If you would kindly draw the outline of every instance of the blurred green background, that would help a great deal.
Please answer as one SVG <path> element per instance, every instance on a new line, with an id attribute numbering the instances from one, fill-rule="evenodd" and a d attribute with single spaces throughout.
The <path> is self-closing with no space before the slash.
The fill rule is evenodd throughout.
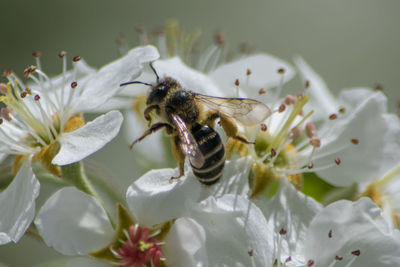
<path id="1" fill-rule="evenodd" d="M 67 1 L 49 0 L 26 1 L 22 0 L 8 1 L 2 0 L 0 20 L 1 29 L 0 54 L 0 71 L 10 68 L 21 74 L 23 69 L 34 62 L 31 53 L 35 50 L 41 50 L 43 55 L 41 59 L 43 68 L 49 74 L 58 74 L 61 70 L 61 63 L 57 56 L 59 50 L 66 50 L 70 56 L 81 55 L 90 65 L 98 67 L 119 56 L 115 39 L 122 32 L 131 46 L 137 43 L 137 35 L 134 27 L 141 24 L 150 32 L 170 18 L 177 18 L 185 30 L 196 28 L 201 29 L 203 42 L 210 42 L 215 30 L 224 30 L 232 50 L 244 42 L 251 44 L 258 50 L 264 51 L 291 62 L 293 55 L 302 55 L 325 80 L 330 88 L 337 92 L 342 88 L 358 86 L 374 86 L 380 83 L 389 97 L 389 109 L 394 112 L 400 96 L 399 86 L 400 82 L 400 52 L 400 0 L 260 0 L 254 1 L 232 0 L 204 0 L 200 1 L 176 0 L 149 0 L 145 1 L 113 0 L 71 0 Z M 59 255 L 31 238 L 24 238 L 20 243 L 0 247 L 0 262 L 13 266 L 38 266 L 47 259 L 55 259 Z M 100 161 L 117 176 L 124 176 L 121 184 L 126 185 L 143 171 L 137 169 L 133 162 L 132 154 L 127 148 L 126 142 L 120 137 L 92 158 Z M 114 153 L 119 153 L 122 157 L 109 157 Z"/>

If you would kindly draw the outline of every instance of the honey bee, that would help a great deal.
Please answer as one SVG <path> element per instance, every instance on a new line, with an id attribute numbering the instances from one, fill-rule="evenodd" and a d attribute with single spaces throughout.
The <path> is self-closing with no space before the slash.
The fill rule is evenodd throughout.
<path id="1" fill-rule="evenodd" d="M 121 84 L 121 86 L 137 83 L 146 85 L 151 87 L 146 102 L 146 108 L 144 112 L 144 117 L 148 122 L 152 121 L 153 110 L 161 120 L 151 125 L 141 136 L 132 142 L 130 148 L 151 134 L 165 127 L 167 134 L 172 136 L 172 151 L 179 167 L 179 176 L 170 178 L 175 179 L 184 176 L 184 163 L 187 155 L 194 175 L 202 184 L 212 185 L 218 182 L 222 176 L 225 163 L 225 148 L 219 135 L 214 129 L 215 121 L 219 118 L 219 123 L 223 128 L 228 138 L 233 138 L 247 144 L 255 144 L 239 133 L 235 120 L 245 125 L 252 125 L 262 122 L 271 114 L 270 108 L 257 100 L 245 98 L 229 98 L 209 96 L 197 93 L 184 89 L 179 82 L 170 77 L 160 79 L 152 64 L 149 65 L 157 77 L 155 85 L 138 81 L 133 81 Z"/>

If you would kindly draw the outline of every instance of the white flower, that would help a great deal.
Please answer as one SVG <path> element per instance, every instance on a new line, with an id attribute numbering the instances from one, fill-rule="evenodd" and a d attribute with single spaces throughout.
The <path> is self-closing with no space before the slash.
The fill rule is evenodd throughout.
<path id="1" fill-rule="evenodd" d="M 392 231 L 381 215 L 381 211 L 369 198 L 361 198 L 358 202 L 352 202 L 343 200 L 333 203 L 326 207 L 314 217 L 309 226 L 304 243 L 304 253 L 306 261 L 305 266 L 327 266 L 331 267 L 335 266 L 397 266 L 400 261 L 400 233 L 397 229 Z"/>
<path id="2" fill-rule="evenodd" d="M 183 218 L 176 218 L 171 228 L 161 228 L 160 231 L 165 231 L 163 235 L 154 234 L 154 238 L 146 248 L 138 246 L 143 253 L 151 253 L 146 250 L 157 246 L 158 258 L 153 259 L 162 259 L 170 266 L 249 266 L 253 261 L 258 263 L 254 266 L 272 266 L 272 234 L 260 210 L 243 198 L 228 195 L 217 200 L 210 198 L 199 204 L 193 205 Z M 110 263 L 126 259 L 130 259 L 132 263 L 142 262 L 139 259 L 122 252 L 126 240 L 132 236 L 127 235 L 123 238 L 118 236 L 120 241 L 116 241 L 113 228 L 106 213 L 96 199 L 73 188 L 63 188 L 51 196 L 39 212 L 35 222 L 42 237 L 47 245 L 66 255 L 90 255 L 96 258 L 104 258 Z M 155 199 L 146 205 L 150 213 L 161 212 L 160 218 L 154 217 L 154 221 L 145 223 L 135 214 L 135 210 L 130 209 L 137 220 L 133 226 L 126 225 L 126 222 L 120 220 L 118 225 L 125 224 L 125 232 L 130 233 L 132 228 L 145 230 L 145 224 L 149 229 L 164 219 L 163 211 L 165 199 Z M 170 201 L 169 209 L 174 216 L 181 207 Z M 183 203 L 189 196 L 174 195 Z M 127 193 L 127 202 L 136 202 L 131 194 Z M 131 239 L 130 244 L 136 244 L 135 238 Z M 118 228 L 117 234 L 123 230 Z M 160 236 L 163 240 L 157 240 Z M 71 262 L 69 266 L 74 266 Z"/>
<path id="3" fill-rule="evenodd" d="M 32 158 L 39 161 L 53 174 L 60 175 L 60 171 L 56 165 L 68 165 L 79 161 L 96 152 L 109 142 L 118 134 L 122 121 L 122 115 L 117 111 L 111 111 L 86 124 L 79 113 L 92 109 L 106 101 L 118 91 L 120 82 L 139 75 L 144 63 L 154 60 L 158 57 L 158 53 L 154 47 L 149 46 L 134 49 L 122 58 L 103 67 L 97 71 L 90 68 L 77 57 L 74 57 L 74 67 L 72 71 L 66 72 L 66 57 L 64 52 L 59 54 L 63 61 L 63 72 L 60 76 L 50 79 L 41 69 L 37 52 L 37 66 L 30 66 L 23 74 L 34 81 L 27 88 L 14 73 L 8 73 L 9 84 L 0 84 L 1 95 L 0 100 L 7 106 L 1 109 L 0 130 L 0 152 L 6 155 L 12 154 L 16 155 L 14 164 L 15 180 L 0 195 L 1 205 L 4 209 L 0 222 L 1 245 L 11 241 L 17 242 L 29 225 L 34 215 L 35 206 L 34 201 L 38 194 L 39 186 L 30 164 Z M 18 201 L 11 200 L 18 195 Z"/>
<path id="4" fill-rule="evenodd" d="M 368 182 L 381 177 L 389 170 L 400 163 L 400 120 L 394 115 L 387 112 L 387 100 L 382 92 L 361 88 L 343 90 L 339 95 L 338 99 L 333 98 L 323 81 L 302 59 L 298 58 L 296 62 L 303 79 L 309 81 L 310 86 L 308 90 L 311 101 L 315 104 L 311 107 L 316 110 L 316 114 L 323 114 L 324 119 L 320 128 L 321 146 L 314 154 L 313 160 L 316 173 L 324 180 L 334 185 L 341 186 L 348 186 L 354 183 Z M 319 166 L 326 166 L 333 165 L 332 160 L 336 158 L 340 159 L 340 166 L 320 169 Z M 333 120 L 328 120 L 328 116 L 334 114 L 338 117 Z"/>

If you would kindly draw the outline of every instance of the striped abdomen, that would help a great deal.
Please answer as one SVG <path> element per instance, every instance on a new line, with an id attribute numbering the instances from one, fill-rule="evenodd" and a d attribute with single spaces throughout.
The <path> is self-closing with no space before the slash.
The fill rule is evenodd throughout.
<path id="1" fill-rule="evenodd" d="M 211 185 L 215 183 L 222 177 L 225 160 L 225 153 L 223 144 L 219 135 L 216 131 L 207 125 L 203 125 L 197 124 L 192 129 L 192 133 L 199 147 L 199 148 L 205 159 L 205 162 L 202 167 L 198 168 L 195 167 L 191 164 L 192 169 L 194 174 L 198 180 L 202 183 L 206 185 Z"/>

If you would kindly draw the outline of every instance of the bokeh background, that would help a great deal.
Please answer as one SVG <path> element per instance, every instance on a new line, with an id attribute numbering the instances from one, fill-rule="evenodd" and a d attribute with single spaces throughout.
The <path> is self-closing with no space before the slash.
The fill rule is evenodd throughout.
<path id="1" fill-rule="evenodd" d="M 70 56 L 81 55 L 90 65 L 98 67 L 103 65 L 119 56 L 116 39 L 122 32 L 131 46 L 137 44 L 136 25 L 142 25 L 149 31 L 164 24 L 170 18 L 178 19 L 185 30 L 199 28 L 202 32 L 202 40 L 206 43 L 212 41 L 212 36 L 216 30 L 223 30 L 233 51 L 241 43 L 246 42 L 258 50 L 264 51 L 289 61 L 296 55 L 302 55 L 326 81 L 331 90 L 338 92 L 343 88 L 359 86 L 375 87 L 379 83 L 389 98 L 389 110 L 396 112 L 400 93 L 400 51 L 400 0 L 256 0 L 252 1 L 234 0 L 203 0 L 199 1 L 181 0 L 70 0 L 66 1 L 54 0 L 20 0 L 10 1 L 0 0 L 1 9 L 0 72 L 10 67 L 19 74 L 29 65 L 34 63 L 31 52 L 39 49 L 43 55 L 41 59 L 44 70 L 49 74 L 58 74 L 61 70 L 61 63 L 57 56 L 59 51 L 66 50 Z M 30 237 L 24 237 L 20 243 L 0 247 L 0 262 L 12 266 L 52 266 L 45 261 L 59 259 L 60 255 Z M 103 150 L 92 157 L 108 168 L 122 186 L 137 178 L 143 170 L 134 164 L 134 160 L 125 140 L 120 136 Z M 116 152 L 119 156 L 113 157 Z"/>

